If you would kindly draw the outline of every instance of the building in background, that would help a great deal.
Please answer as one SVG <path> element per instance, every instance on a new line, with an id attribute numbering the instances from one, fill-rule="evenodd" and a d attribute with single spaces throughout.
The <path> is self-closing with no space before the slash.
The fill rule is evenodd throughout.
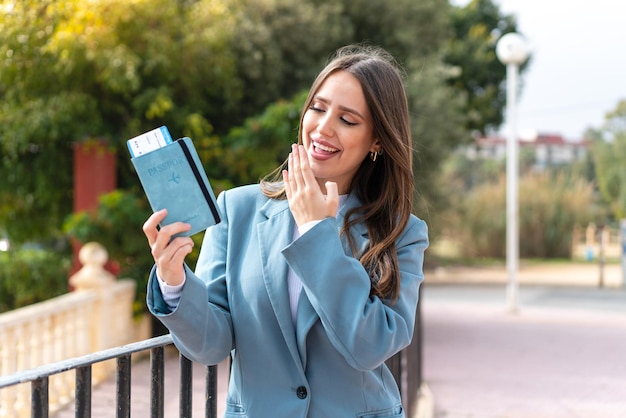
<path id="1" fill-rule="evenodd" d="M 560 134 L 555 134 L 533 133 L 519 138 L 520 155 L 531 156 L 534 162 L 533 167 L 539 171 L 549 167 L 556 167 L 571 164 L 585 159 L 588 151 L 588 141 L 582 140 L 575 141 L 567 140 Z M 489 159 L 504 160 L 506 157 L 506 138 L 498 135 L 478 136 L 473 144 L 466 146 L 465 153 L 468 159 Z"/>

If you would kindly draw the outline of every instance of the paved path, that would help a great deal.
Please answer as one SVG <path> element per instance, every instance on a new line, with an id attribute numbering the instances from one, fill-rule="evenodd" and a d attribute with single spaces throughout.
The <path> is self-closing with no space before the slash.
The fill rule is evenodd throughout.
<path id="1" fill-rule="evenodd" d="M 609 418 L 626 417 L 626 292 L 623 288 L 603 289 L 578 283 L 573 287 L 562 281 L 560 285 L 544 286 L 521 285 L 519 292 L 519 311 L 515 314 L 508 313 L 505 288 L 500 279 L 468 285 L 451 280 L 429 281 L 428 277 L 423 290 L 422 306 L 424 329 L 424 378 L 434 398 L 434 417 L 439 418 Z"/>

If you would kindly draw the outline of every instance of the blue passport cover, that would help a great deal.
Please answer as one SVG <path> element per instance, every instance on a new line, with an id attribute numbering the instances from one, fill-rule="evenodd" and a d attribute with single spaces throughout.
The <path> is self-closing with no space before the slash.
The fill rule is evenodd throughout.
<path id="1" fill-rule="evenodd" d="M 215 197 L 199 157 L 191 139 L 187 137 L 177 140 L 161 148 L 131 159 L 151 207 L 155 212 L 164 208 L 168 209 L 168 214 L 160 224 L 164 226 L 179 221 L 191 224 L 191 230 L 174 236 L 190 236 L 202 231 L 220 222 L 220 215 L 217 208 Z"/>

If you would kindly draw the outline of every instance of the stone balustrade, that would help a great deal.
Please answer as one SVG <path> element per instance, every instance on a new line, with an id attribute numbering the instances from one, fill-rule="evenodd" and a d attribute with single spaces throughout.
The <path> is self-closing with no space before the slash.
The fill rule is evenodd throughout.
<path id="1" fill-rule="evenodd" d="M 135 282 L 131 280 L 118 280 L 103 268 L 108 258 L 106 250 L 98 243 L 87 243 L 81 249 L 78 257 L 84 267 L 69 279 L 75 291 L 52 299 L 0 315 L 0 375 L 7 375 L 54 362 L 88 354 L 101 350 L 122 345 L 149 337 L 144 322 L 142 335 L 138 335 L 138 326 L 133 317 L 132 307 L 135 293 Z M 21 418 L 30 416 L 30 387 L 26 384 L 0 389 L 0 418 Z M 73 400 L 75 383 L 73 371 L 50 377 L 49 385 L 49 399 L 51 412 Z M 111 360 L 94 366 L 91 379 L 95 385 L 109 376 L 115 369 L 115 362 Z"/>

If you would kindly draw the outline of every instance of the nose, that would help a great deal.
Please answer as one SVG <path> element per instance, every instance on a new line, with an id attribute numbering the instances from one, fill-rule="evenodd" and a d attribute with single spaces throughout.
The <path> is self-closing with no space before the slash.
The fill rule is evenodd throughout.
<path id="1" fill-rule="evenodd" d="M 325 112 L 318 122 L 317 131 L 322 135 L 326 137 L 332 136 L 334 132 L 334 125 L 331 116 L 330 112 Z"/>

